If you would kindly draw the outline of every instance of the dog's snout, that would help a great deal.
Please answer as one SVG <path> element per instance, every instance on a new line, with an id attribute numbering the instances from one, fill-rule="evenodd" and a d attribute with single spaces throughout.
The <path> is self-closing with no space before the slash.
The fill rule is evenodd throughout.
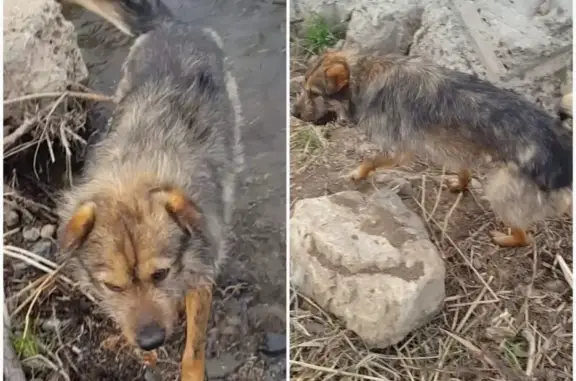
<path id="1" fill-rule="evenodd" d="M 300 118 L 300 113 L 297 106 L 296 105 L 292 105 L 291 108 L 291 115 L 296 118 Z"/>
<path id="2" fill-rule="evenodd" d="M 158 324 L 154 322 L 143 326 L 137 334 L 136 341 L 140 348 L 147 351 L 155 349 L 159 347 L 164 343 L 166 336 L 166 330 L 158 325 Z"/>

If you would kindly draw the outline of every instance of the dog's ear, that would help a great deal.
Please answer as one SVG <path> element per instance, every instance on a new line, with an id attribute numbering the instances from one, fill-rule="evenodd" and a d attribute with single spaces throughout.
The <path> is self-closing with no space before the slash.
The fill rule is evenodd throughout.
<path id="1" fill-rule="evenodd" d="M 324 70 L 325 78 L 325 87 L 326 91 L 329 95 L 336 94 L 347 86 L 348 86 L 350 78 L 350 74 L 349 69 L 347 64 L 343 62 L 337 62 L 332 64 Z"/>
<path id="2" fill-rule="evenodd" d="M 80 247 L 85 241 L 92 230 L 96 219 L 96 204 L 91 201 L 82 204 L 78 207 L 70 218 L 65 224 L 59 233 L 58 241 L 61 249 L 65 252 L 70 252 Z"/>
<path id="3" fill-rule="evenodd" d="M 202 214 L 199 208 L 181 189 L 173 187 L 163 187 L 159 188 L 156 188 L 151 191 L 151 196 L 158 202 L 162 203 L 170 215 L 177 223 L 180 227 L 190 233 L 201 227 L 202 221 Z"/>

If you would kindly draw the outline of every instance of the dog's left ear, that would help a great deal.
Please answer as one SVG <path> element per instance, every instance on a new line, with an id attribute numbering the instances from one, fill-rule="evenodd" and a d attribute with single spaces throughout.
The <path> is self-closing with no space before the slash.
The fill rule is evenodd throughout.
<path id="1" fill-rule="evenodd" d="M 173 187 L 164 187 L 160 188 L 156 188 L 151 191 L 151 195 L 154 199 L 163 204 L 167 211 L 180 227 L 190 233 L 200 228 L 202 223 L 202 215 L 198 206 L 187 196 L 183 190 Z"/>
<path id="2" fill-rule="evenodd" d="M 79 205 L 70 218 L 60 229 L 58 236 L 58 242 L 62 251 L 68 253 L 72 252 L 82 246 L 91 232 L 93 230 L 96 218 L 96 205 L 92 200 Z"/>
<path id="3" fill-rule="evenodd" d="M 342 62 L 338 62 L 331 65 L 325 70 L 326 92 L 330 95 L 335 94 L 343 89 L 349 85 L 350 75 L 349 67 L 346 63 Z"/>

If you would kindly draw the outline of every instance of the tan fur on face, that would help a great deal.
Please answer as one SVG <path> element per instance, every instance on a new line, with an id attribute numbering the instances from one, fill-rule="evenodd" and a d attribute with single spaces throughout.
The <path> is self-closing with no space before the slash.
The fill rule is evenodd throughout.
<path id="1" fill-rule="evenodd" d="M 359 56 L 357 52 L 352 50 L 328 50 L 325 53 L 309 62 L 301 90 L 292 105 L 292 114 L 300 119 L 310 122 L 316 122 L 323 118 L 330 112 L 336 113 L 338 119 L 344 122 L 348 122 L 350 118 L 350 97 L 355 88 L 361 88 L 375 79 L 385 77 L 393 62 L 394 57 L 389 58 L 376 57 L 369 59 L 363 56 Z"/>
<path id="2" fill-rule="evenodd" d="M 335 112 L 340 119 L 345 119 L 348 112 L 347 106 L 341 102 L 332 102 L 326 99 L 327 96 L 332 96 L 339 93 L 347 91 L 350 83 L 350 67 L 349 67 L 346 54 L 342 52 L 329 51 L 320 57 L 309 62 L 309 67 L 304 77 L 302 88 L 292 106 L 293 113 L 303 120 L 308 121 L 316 121 L 322 118 L 329 112 Z"/>
<path id="3" fill-rule="evenodd" d="M 102 307 L 115 319 L 129 342 L 134 343 L 138 329 L 151 322 L 155 322 L 166 330 L 168 336 L 173 329 L 182 295 L 180 291 L 188 288 L 184 283 L 190 284 L 199 281 L 189 275 L 179 276 L 176 262 L 179 238 L 185 235 L 185 230 L 200 228 L 202 216 L 194 204 L 179 189 L 151 187 L 144 182 L 138 186 L 127 187 L 128 192 L 100 192 L 91 200 L 80 205 L 65 225 L 61 237 L 61 245 L 69 250 L 76 250 L 83 267 L 87 272 L 83 282 L 98 294 Z M 166 279 L 159 282 L 154 281 L 154 273 L 165 268 L 169 271 Z M 197 268 L 203 268 L 199 262 Z"/>

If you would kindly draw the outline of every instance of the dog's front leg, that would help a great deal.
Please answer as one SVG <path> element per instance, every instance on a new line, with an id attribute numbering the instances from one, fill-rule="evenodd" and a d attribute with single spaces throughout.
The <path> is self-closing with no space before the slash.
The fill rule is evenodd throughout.
<path id="1" fill-rule="evenodd" d="M 200 287 L 189 291 L 186 296 L 186 341 L 182 361 L 182 381 L 204 381 L 205 367 L 205 355 L 206 337 L 212 302 L 212 292 L 211 287 L 205 286 Z"/>
<path id="2" fill-rule="evenodd" d="M 375 155 L 365 158 L 359 166 L 355 170 L 350 173 L 348 177 L 355 182 L 364 180 L 373 172 L 380 168 L 385 168 L 389 169 L 397 166 L 409 161 L 412 155 L 407 152 L 400 152 L 402 153 L 395 154 L 379 153 Z"/>

